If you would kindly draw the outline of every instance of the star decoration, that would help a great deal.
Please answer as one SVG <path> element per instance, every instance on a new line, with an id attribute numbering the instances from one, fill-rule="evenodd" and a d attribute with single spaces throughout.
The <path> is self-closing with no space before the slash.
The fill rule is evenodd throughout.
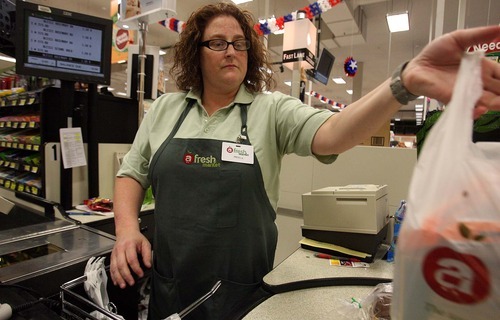
<path id="1" fill-rule="evenodd" d="M 344 70 L 346 74 L 346 76 L 353 77 L 354 77 L 357 71 L 357 61 L 352 58 L 354 57 L 348 57 L 345 61 L 344 66 Z"/>

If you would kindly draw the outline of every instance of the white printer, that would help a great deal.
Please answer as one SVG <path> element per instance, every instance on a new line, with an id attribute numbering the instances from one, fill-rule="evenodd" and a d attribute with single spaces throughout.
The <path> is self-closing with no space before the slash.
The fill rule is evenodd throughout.
<path id="1" fill-rule="evenodd" d="M 304 223 L 302 230 L 302 235 L 310 239 L 334 244 L 373 255 L 377 252 L 379 245 L 383 242 L 387 235 L 389 217 L 388 204 L 387 185 L 361 184 L 353 184 L 344 186 L 335 186 L 318 189 L 302 195 L 302 204 Z"/>

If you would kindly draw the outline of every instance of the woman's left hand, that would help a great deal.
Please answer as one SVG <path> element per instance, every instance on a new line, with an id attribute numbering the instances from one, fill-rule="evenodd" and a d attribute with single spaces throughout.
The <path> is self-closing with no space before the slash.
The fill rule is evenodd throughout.
<path id="1" fill-rule="evenodd" d="M 486 43 L 494 42 L 498 44 L 500 40 L 500 26 L 488 26 L 454 31 L 436 39 L 427 46 L 407 66 L 402 76 L 405 87 L 414 94 L 427 96 L 446 104 L 450 101 L 462 56 L 470 46 Z M 500 110 L 500 64 L 485 57 L 482 62 L 482 70 L 483 92 L 476 106 L 475 115 L 476 117 L 488 110 Z"/>

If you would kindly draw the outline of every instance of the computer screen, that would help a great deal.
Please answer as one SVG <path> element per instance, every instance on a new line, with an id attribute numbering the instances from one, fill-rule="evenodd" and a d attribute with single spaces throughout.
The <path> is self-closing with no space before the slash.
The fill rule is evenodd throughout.
<path id="1" fill-rule="evenodd" d="M 328 82 L 329 77 L 332 69 L 335 58 L 332 53 L 330 53 L 327 49 L 323 49 L 319 60 L 316 68 L 314 78 L 320 82 L 326 85 Z"/>
<path id="2" fill-rule="evenodd" d="M 16 48 L 16 73 L 55 79 L 87 83 L 110 84 L 111 61 L 112 19 L 105 19 L 27 2 L 17 1 L 16 6 L 17 43 Z"/>

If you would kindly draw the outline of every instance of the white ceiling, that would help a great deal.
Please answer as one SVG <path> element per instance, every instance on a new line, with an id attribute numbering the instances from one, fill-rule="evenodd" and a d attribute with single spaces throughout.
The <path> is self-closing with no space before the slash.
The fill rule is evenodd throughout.
<path id="1" fill-rule="evenodd" d="M 415 56 L 434 36 L 430 30 L 435 30 L 435 20 L 442 21 L 436 17 L 436 4 L 442 1 L 446 4 L 443 16 L 443 33 L 457 29 L 460 2 L 465 4 L 465 16 L 464 28 L 490 24 L 500 24 L 500 1 L 494 0 L 346 0 L 321 15 L 320 49 L 327 48 L 336 58 L 331 77 L 341 76 L 348 82 L 343 85 L 337 85 L 330 81 L 327 86 L 319 83 L 312 83 L 312 90 L 327 98 L 343 104 L 350 104 L 353 98 L 367 93 L 388 77 L 393 69 L 402 62 Z M 240 6 L 251 11 L 257 20 L 284 16 L 317 1 L 309 0 L 255 0 Z M 110 0 L 82 0 L 78 1 L 56 0 L 31 0 L 33 2 L 107 18 L 110 11 Z M 168 49 L 177 41 L 178 34 L 159 24 L 151 24 L 148 29 L 146 44 Z M 387 13 L 408 10 L 410 15 L 410 31 L 390 34 L 388 30 L 385 17 Z M 176 19 L 186 21 L 192 11 L 203 4 L 217 2 L 209 0 L 186 0 L 176 2 Z M 268 44 L 272 61 L 279 63 L 282 59 L 283 35 L 269 35 Z M 126 79 L 126 65 L 114 65 L 111 85 L 116 91 L 122 90 Z M 344 60 L 351 55 L 362 66 L 354 78 L 346 77 L 343 70 Z M 291 72 L 286 68 L 282 73 L 277 63 L 275 70 L 279 86 L 277 90 L 290 94 L 291 87 L 282 84 L 286 80 L 292 80 Z M 411 120 L 415 119 L 414 105 L 403 107 L 396 118 Z M 347 94 L 346 89 L 354 88 L 362 88 L 352 95 Z M 172 81 L 168 81 L 167 90 L 172 91 L 176 90 Z M 319 100 L 312 98 L 312 104 L 320 104 Z M 5 64 L 0 62 L 0 70 L 5 69 Z"/>

